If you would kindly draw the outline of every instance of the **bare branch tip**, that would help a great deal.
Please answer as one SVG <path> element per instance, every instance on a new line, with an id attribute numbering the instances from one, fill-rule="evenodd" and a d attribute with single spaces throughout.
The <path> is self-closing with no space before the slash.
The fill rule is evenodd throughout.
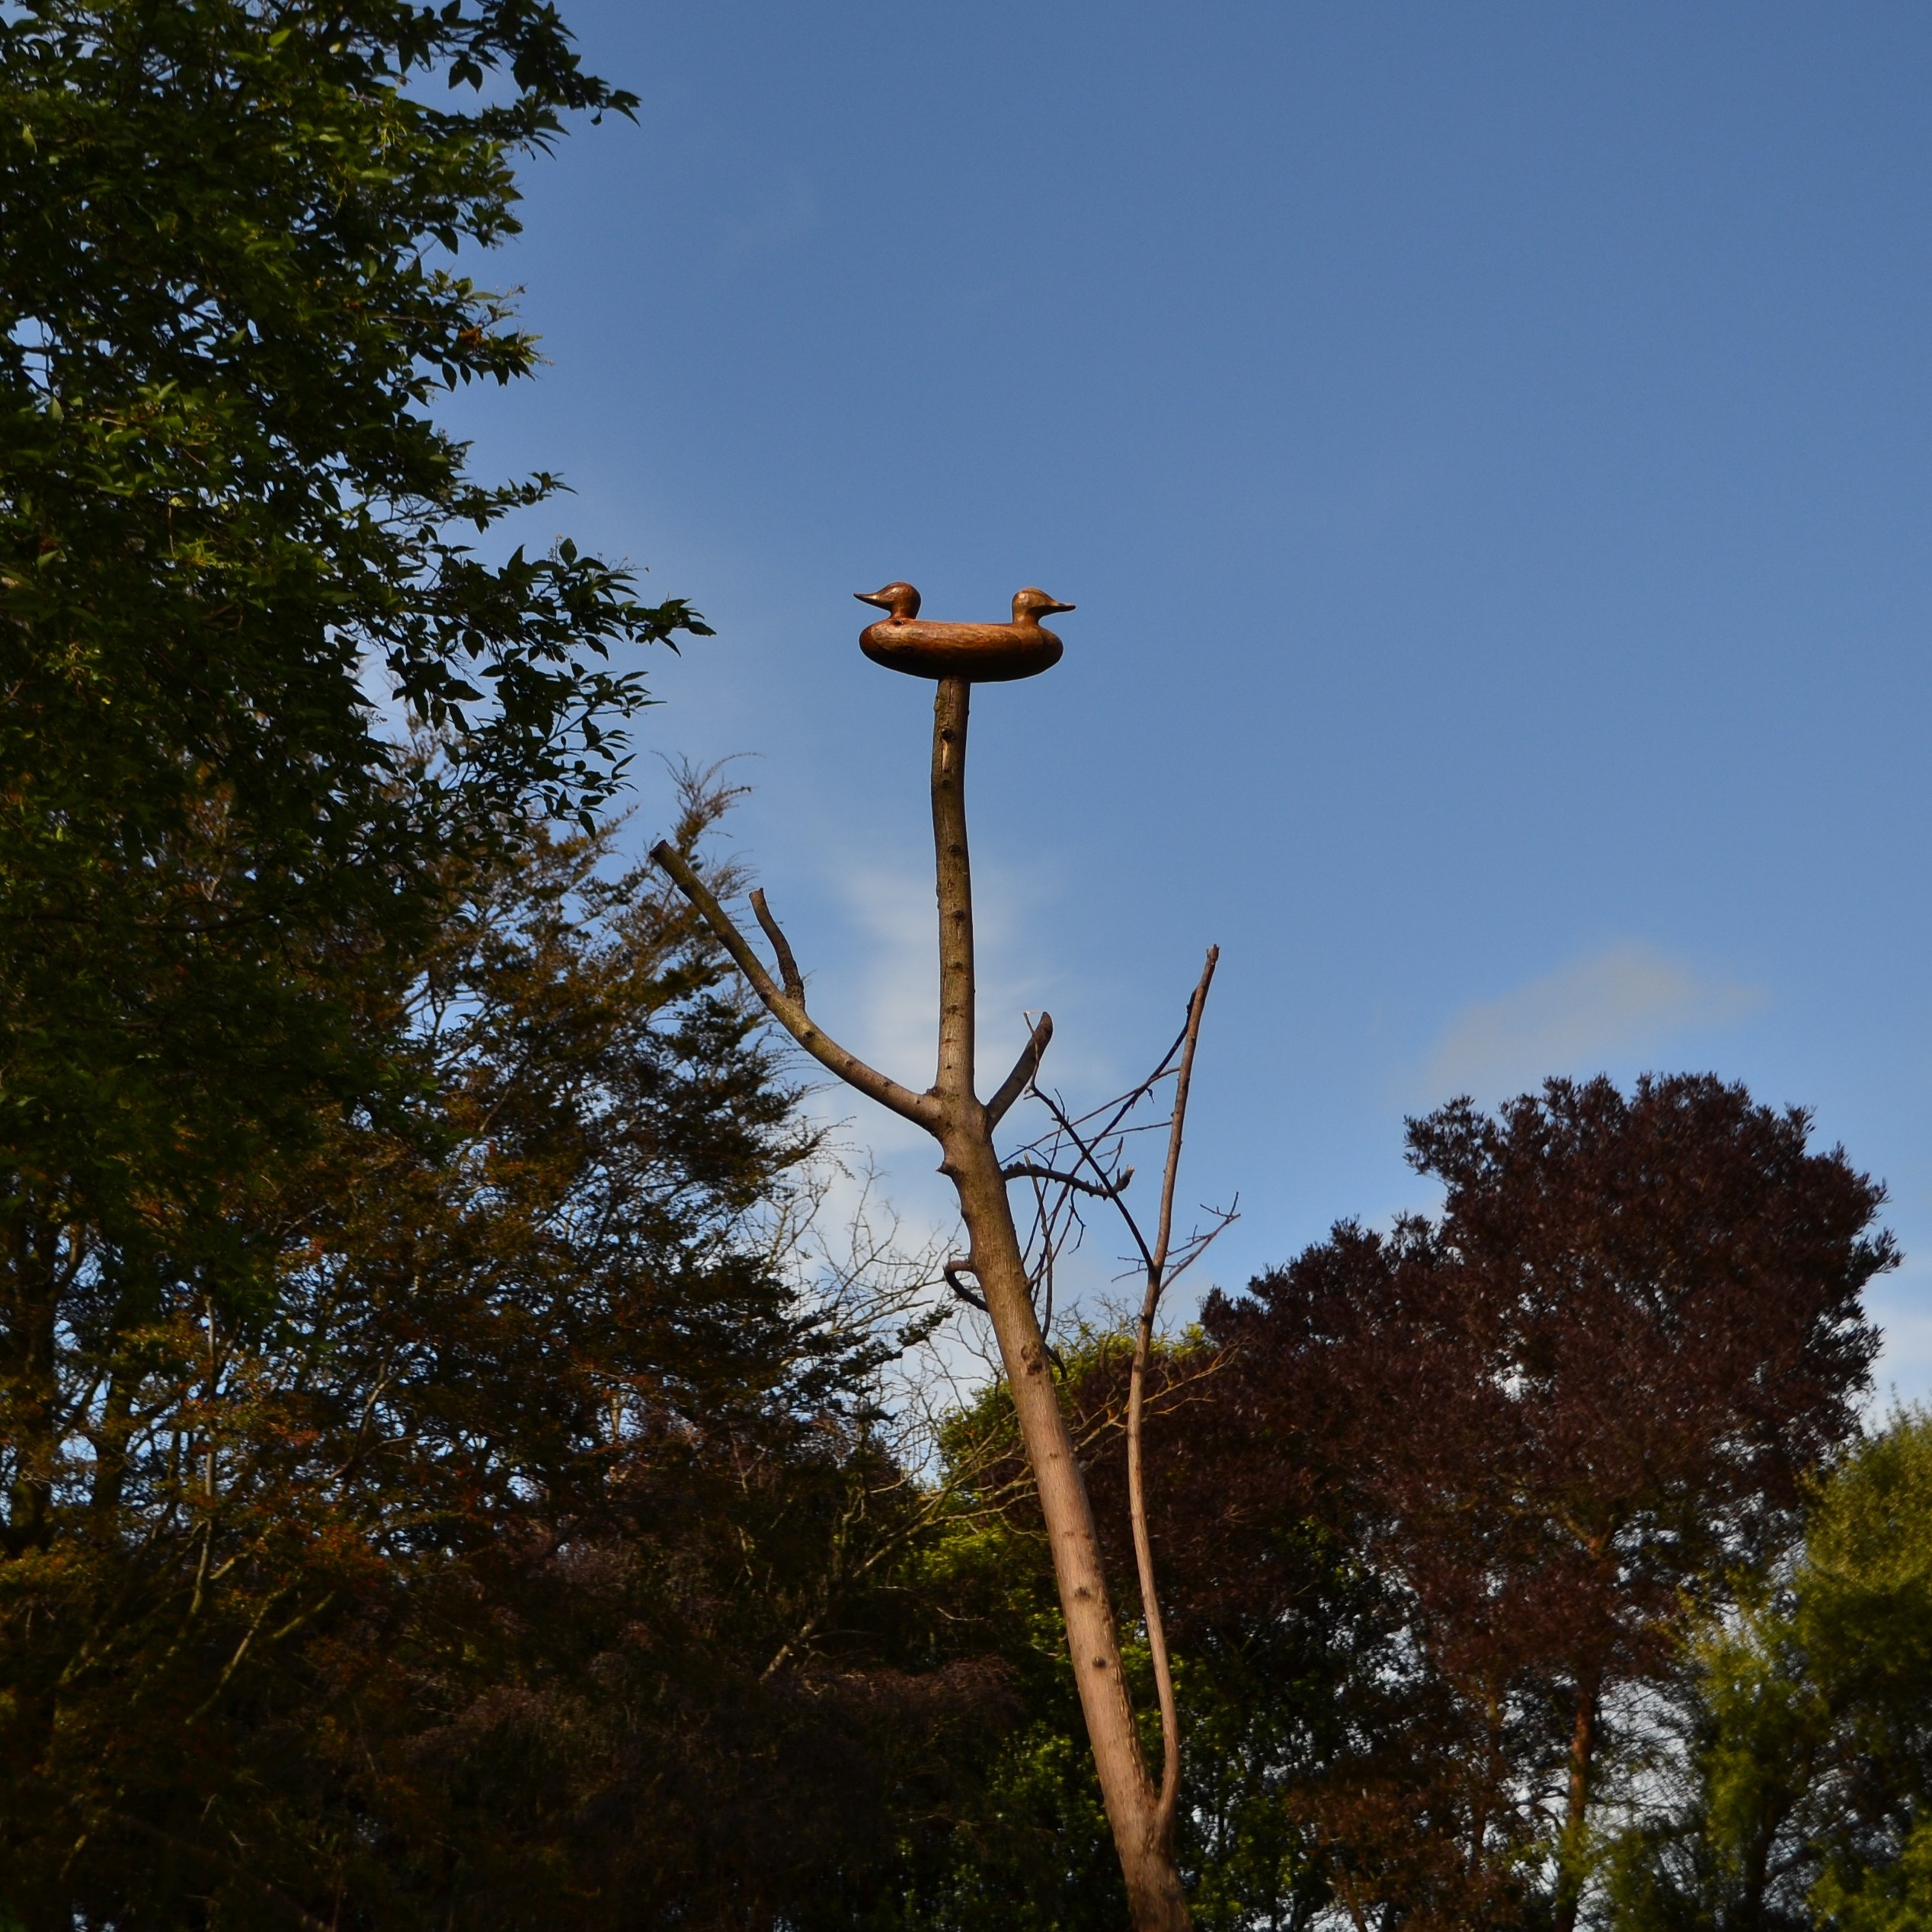
<path id="1" fill-rule="evenodd" d="M 777 958 L 785 993 L 801 1010 L 806 1006 L 802 977 L 791 948 L 780 926 L 769 911 L 764 891 L 760 888 L 750 892 L 750 902 L 758 923 L 772 945 Z"/>
<path id="2" fill-rule="evenodd" d="M 1043 1011 L 1009 1075 L 987 1105 L 987 1126 L 994 1126 L 1033 1083 L 1053 1033 L 1053 1022 L 1051 1013 Z"/>

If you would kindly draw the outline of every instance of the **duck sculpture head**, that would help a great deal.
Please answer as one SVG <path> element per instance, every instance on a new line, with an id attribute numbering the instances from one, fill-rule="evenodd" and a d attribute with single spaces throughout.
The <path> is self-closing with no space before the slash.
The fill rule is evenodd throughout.
<path id="1" fill-rule="evenodd" d="M 872 593 L 854 593 L 859 601 L 888 612 L 895 621 L 908 621 L 916 617 L 921 605 L 920 593 L 915 587 L 902 581 L 895 581 Z"/>
<path id="2" fill-rule="evenodd" d="M 920 619 L 920 595 L 914 586 L 900 580 L 875 592 L 856 593 L 859 600 L 888 613 L 885 619 L 868 626 L 860 635 L 861 649 L 875 662 L 907 674 L 936 679 L 957 677 L 974 682 L 1008 681 L 1037 674 L 1057 664 L 1064 649 L 1060 639 L 1040 624 L 1041 616 L 1074 609 L 1035 587 L 1022 589 L 1013 597 L 1012 621 L 1005 624 L 944 623 Z"/>
<path id="3" fill-rule="evenodd" d="M 1016 593 L 1012 601 L 1013 622 L 1016 625 L 1029 622 L 1036 625 L 1041 616 L 1074 611 L 1076 605 L 1057 601 L 1038 587 L 1025 587 Z"/>

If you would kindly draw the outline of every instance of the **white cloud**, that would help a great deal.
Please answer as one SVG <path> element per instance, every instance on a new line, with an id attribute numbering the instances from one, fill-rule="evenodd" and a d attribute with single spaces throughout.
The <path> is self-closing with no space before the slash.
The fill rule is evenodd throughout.
<path id="1" fill-rule="evenodd" d="M 913 876 L 890 868 L 854 865 L 846 868 L 836 883 L 867 942 L 859 1001 L 839 1003 L 852 1012 L 851 1048 L 916 1089 L 932 1079 L 938 1009 L 937 921 L 930 875 Z M 1026 1015 L 1047 1005 L 1053 975 L 1021 968 L 1018 956 L 1028 938 L 1026 915 L 1043 896 L 1042 885 L 984 868 L 975 913 L 979 1019 L 978 1057 L 982 1088 L 996 1085 L 1025 1039 Z"/>
<path id="2" fill-rule="evenodd" d="M 1911 1267 L 1873 1285 L 1866 1294 L 1866 1310 L 1883 1332 L 1883 1346 L 1873 1371 L 1873 1394 L 1867 1410 L 1870 1421 L 1878 1424 L 1895 1402 L 1922 1403 L 1932 1399 L 1932 1284 L 1922 1268 Z"/>
<path id="3" fill-rule="evenodd" d="M 1552 1074 L 1595 1073 L 1610 1063 L 1655 1052 L 1687 1029 L 1729 1025 L 1762 1006 L 1768 996 L 1762 988 L 1701 977 L 1690 968 L 1644 945 L 1621 943 L 1491 1000 L 1471 1004 L 1456 1016 L 1428 1058 L 1422 1076 L 1432 1098 L 1467 1092 L 1486 1104 L 1536 1086 Z"/>
<path id="4" fill-rule="evenodd" d="M 846 862 L 828 881 L 850 916 L 854 944 L 838 968 L 809 981 L 813 1010 L 832 1035 L 878 1070 L 918 1091 L 934 1078 L 938 1002 L 938 930 L 931 874 L 888 862 Z M 1053 889 L 1048 877 L 991 865 L 976 868 L 979 1091 L 996 1088 L 1025 1041 L 1028 1021 L 1067 990 L 1062 977 L 1041 961 L 1040 917 Z M 905 1217 L 908 1239 L 945 1232 L 957 1223 L 956 1204 L 949 1184 L 937 1174 L 938 1149 L 922 1131 L 826 1076 L 807 1104 L 814 1118 L 832 1128 L 855 1169 L 876 1168 L 878 1198 Z M 1110 1066 L 1080 1048 L 1077 1025 L 1057 1034 L 1049 1065 L 1053 1077 L 1076 1096 L 1109 1092 L 1118 1082 Z M 1042 1124 L 1035 1109 L 1022 1109 L 1010 1118 L 1009 1133 L 1024 1134 Z M 841 1214 L 849 1207 L 850 1188 L 835 1191 L 833 1212 Z"/>
<path id="5" fill-rule="evenodd" d="M 811 184 L 795 175 L 773 189 L 748 218 L 728 227 L 721 239 L 719 252 L 725 261 L 735 261 L 759 253 L 785 251 L 804 242 L 817 226 L 819 211 L 817 197 Z"/>

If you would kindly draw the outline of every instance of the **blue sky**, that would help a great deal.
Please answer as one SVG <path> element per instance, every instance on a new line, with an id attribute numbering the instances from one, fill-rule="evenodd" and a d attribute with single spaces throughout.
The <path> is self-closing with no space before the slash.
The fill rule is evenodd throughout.
<path id="1" fill-rule="evenodd" d="M 461 401 L 481 469 L 558 469 L 577 492 L 545 521 L 648 568 L 653 591 L 690 597 L 721 635 L 657 666 L 646 744 L 702 760 L 748 752 L 736 830 L 814 979 L 814 1006 L 850 1043 L 923 1085 L 932 970 L 923 772 L 930 688 L 863 661 L 852 591 L 905 576 L 938 617 L 999 616 L 1023 583 L 1078 604 L 1052 674 L 976 694 L 971 777 L 991 1059 L 1017 1038 L 1022 1007 L 1053 1009 L 1060 1082 L 1096 1097 L 1165 1044 L 1208 941 L 1223 949 L 1196 1090 L 1192 1192 L 1243 1208 L 1208 1273 L 1237 1282 L 1354 1214 L 1375 1220 L 1429 1197 L 1400 1160 L 1402 1118 L 1463 1089 L 1490 1103 L 1551 1073 L 1709 1069 L 1816 1112 L 1820 1136 L 1887 1181 L 1908 1264 L 1880 1293 L 1889 1383 L 1932 1391 L 1932 11 L 1903 5 L 951 5 L 568 2 L 588 64 L 642 95 L 641 125 L 584 129 L 527 174 L 526 237 L 478 273 L 513 284 L 553 365 L 521 391 Z M 915 1216 L 941 1207 L 929 1153 L 859 1101 L 844 1108 Z M 655 832 L 665 792 L 644 770 L 636 829 Z"/>

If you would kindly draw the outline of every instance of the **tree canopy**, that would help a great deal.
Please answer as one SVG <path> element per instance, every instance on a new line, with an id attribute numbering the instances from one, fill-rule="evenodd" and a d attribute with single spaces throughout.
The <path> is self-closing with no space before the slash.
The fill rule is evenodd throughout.
<path id="1" fill-rule="evenodd" d="M 1574 1924 L 1598 1856 L 1594 1820 L 1623 1797 L 1642 1745 L 1643 1689 L 1669 1681 L 1685 1603 L 1722 1601 L 1734 1573 L 1762 1566 L 1790 1542 L 1806 1476 L 1852 1435 L 1877 1335 L 1862 1311 L 1861 1291 L 1895 1259 L 1889 1237 L 1873 1230 L 1882 1192 L 1836 1151 L 1811 1151 L 1805 1114 L 1772 1110 L 1709 1076 L 1641 1080 L 1627 1097 L 1607 1080 L 1553 1082 L 1487 1117 L 1463 1100 L 1409 1126 L 1410 1161 L 1447 1188 L 1441 1220 L 1404 1220 L 1386 1237 L 1349 1223 L 1240 1299 L 1210 1298 L 1206 1332 L 1239 1356 L 1229 1383 L 1257 1462 L 1286 1456 L 1312 1515 L 1332 1522 L 1390 1588 L 1414 1681 L 1387 1726 L 1309 1802 L 1323 1833 L 1363 1868 L 1349 1876 L 1366 1902 L 1394 1895 L 1430 1922 L 1507 1921 L 1543 1895 L 1558 1927 Z"/>
<path id="2" fill-rule="evenodd" d="M 1857 1447 L 1813 1489 L 1806 1534 L 1793 1562 L 1758 1581 L 1738 1618 L 1706 1623 L 1688 1651 L 1693 1694 L 1686 1706 L 1672 1806 L 1659 1808 L 1617 1844 L 1614 1900 L 1618 1932 L 1833 1927 L 1842 1932 L 1903 1932 L 1932 1915 L 1932 1416 L 1908 1409 Z"/>
<path id="3" fill-rule="evenodd" d="M 515 232 L 513 157 L 551 141 L 570 111 L 629 113 L 632 99 L 582 72 L 553 9 L 514 0 L 446 6 L 34 0 L 0 24 L 0 990 L 14 1241 L 45 1249 L 78 1214 L 125 1250 L 155 1240 L 221 1275 L 245 1271 L 247 1243 L 222 1192 L 306 1135 L 315 1092 L 372 1105 L 392 1090 L 394 1071 L 331 977 L 349 953 L 409 939 L 430 918 L 446 861 L 530 816 L 590 812 L 621 772 L 624 723 L 645 698 L 630 648 L 704 628 L 682 603 L 641 606 L 624 571 L 561 543 L 549 555 L 486 554 L 482 539 L 558 488 L 554 478 L 481 482 L 430 408 L 440 389 L 527 374 L 536 347 L 457 258 Z"/>

